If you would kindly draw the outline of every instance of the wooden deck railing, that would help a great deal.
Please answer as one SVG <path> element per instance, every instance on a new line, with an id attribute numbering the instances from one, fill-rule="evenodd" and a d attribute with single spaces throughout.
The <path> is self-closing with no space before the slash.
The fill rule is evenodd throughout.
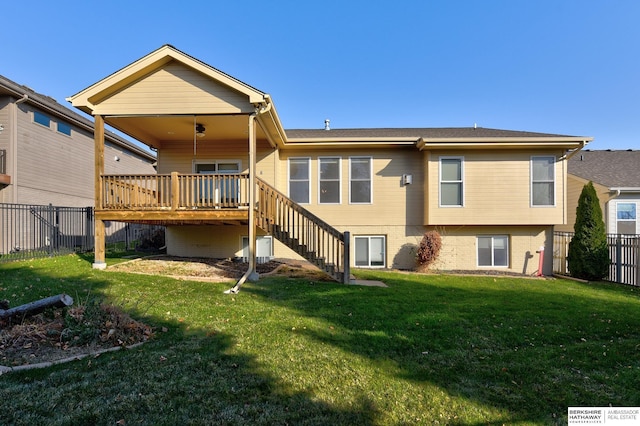
<path id="1" fill-rule="evenodd" d="M 168 209 L 172 210 L 183 209 L 231 208 L 248 207 L 248 174 L 179 174 L 175 172 L 168 175 L 101 175 L 102 182 L 101 209 L 133 209 L 137 210 L 154 209 Z"/>
<path id="2" fill-rule="evenodd" d="M 343 283 L 348 283 L 350 279 L 349 244 L 350 237 L 348 232 L 341 233 L 324 221 L 311 213 L 265 182 L 257 178 L 258 201 L 257 218 L 257 225 L 272 235 L 309 261 L 332 276 L 337 280 Z"/>

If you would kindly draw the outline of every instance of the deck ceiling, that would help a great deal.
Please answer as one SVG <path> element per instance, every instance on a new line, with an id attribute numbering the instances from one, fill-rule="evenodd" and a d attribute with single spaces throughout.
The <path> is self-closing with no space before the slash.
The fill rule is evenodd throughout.
<path id="1" fill-rule="evenodd" d="M 163 142 L 176 141 L 182 141 L 186 143 L 192 143 L 195 135 L 195 129 L 194 122 L 201 124 L 205 127 L 205 136 L 195 138 L 198 142 L 215 141 L 225 141 L 248 140 L 248 115 L 201 115 L 197 116 L 189 115 L 173 116 L 117 116 L 105 117 L 105 122 L 109 125 L 124 133 L 149 146 L 160 148 Z M 266 139 L 266 135 L 258 125 L 256 135 L 258 139 Z"/>

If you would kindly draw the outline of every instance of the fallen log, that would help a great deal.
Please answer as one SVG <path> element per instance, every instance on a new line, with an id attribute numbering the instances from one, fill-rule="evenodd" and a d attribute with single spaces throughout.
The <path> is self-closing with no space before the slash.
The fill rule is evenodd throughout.
<path id="1" fill-rule="evenodd" d="M 35 315 L 51 307 L 55 307 L 59 308 L 73 305 L 73 298 L 66 294 L 60 294 L 58 295 L 49 297 L 12 308 L 4 310 L 0 308 L 0 319 L 12 321 L 15 319 L 21 320 L 26 317 Z"/>

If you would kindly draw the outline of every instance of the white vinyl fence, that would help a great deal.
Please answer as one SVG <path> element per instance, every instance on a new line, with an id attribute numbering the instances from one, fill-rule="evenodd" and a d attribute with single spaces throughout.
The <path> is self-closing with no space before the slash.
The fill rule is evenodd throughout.
<path id="1" fill-rule="evenodd" d="M 608 275 L 605 280 L 613 282 L 636 286 L 640 286 L 640 235 L 607 234 L 609 250 L 610 265 Z M 566 232 L 554 232 L 553 272 L 562 275 L 570 275 L 567 259 L 569 243 L 573 237 L 574 233 Z"/>

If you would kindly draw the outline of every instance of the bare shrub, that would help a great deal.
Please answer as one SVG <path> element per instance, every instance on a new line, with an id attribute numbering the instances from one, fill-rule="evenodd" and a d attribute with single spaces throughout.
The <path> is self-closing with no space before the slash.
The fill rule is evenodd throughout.
<path id="1" fill-rule="evenodd" d="M 425 233 L 419 245 L 416 256 L 418 265 L 418 269 L 423 271 L 428 269 L 431 264 L 436 260 L 440 252 L 442 245 L 441 235 L 436 230 L 432 230 Z"/>

